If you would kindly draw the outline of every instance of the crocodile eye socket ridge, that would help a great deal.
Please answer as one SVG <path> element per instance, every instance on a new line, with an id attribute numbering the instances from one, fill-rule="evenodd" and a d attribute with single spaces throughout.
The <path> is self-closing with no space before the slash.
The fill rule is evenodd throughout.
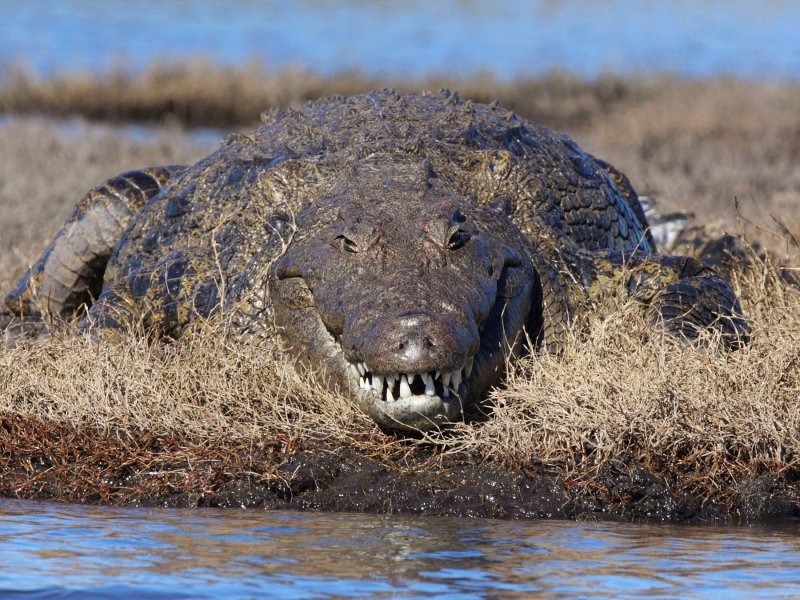
<path id="1" fill-rule="evenodd" d="M 456 250 L 464 246 L 471 237 L 471 233 L 459 227 L 458 229 L 452 232 L 448 240 L 447 247 L 451 250 Z"/>
<path id="2" fill-rule="evenodd" d="M 336 244 L 342 251 L 350 253 L 359 253 L 359 248 L 358 243 L 344 235 L 338 235 L 335 239 Z"/>

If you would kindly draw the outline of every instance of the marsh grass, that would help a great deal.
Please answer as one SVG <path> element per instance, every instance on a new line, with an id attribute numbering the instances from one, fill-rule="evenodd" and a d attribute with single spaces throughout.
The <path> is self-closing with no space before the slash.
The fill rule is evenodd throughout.
<path id="1" fill-rule="evenodd" d="M 80 115 L 93 119 L 123 121 L 169 121 L 191 126 L 235 127 L 255 125 L 260 113 L 268 107 L 297 105 L 309 100 L 331 95 L 351 95 L 389 86 L 406 91 L 446 87 L 458 90 L 464 95 L 485 103 L 500 97 L 510 107 L 540 120 L 562 119 L 573 123 L 591 118 L 616 103 L 652 94 L 659 79 L 626 81 L 607 76 L 591 82 L 557 72 L 543 78 L 529 78 L 505 82 L 487 74 L 464 78 L 437 76 L 413 79 L 389 79 L 367 76 L 356 71 L 344 72 L 329 76 L 298 68 L 271 70 L 257 62 L 236 66 L 223 66 L 203 59 L 179 63 L 158 62 L 142 72 L 116 69 L 104 73 L 69 72 L 50 77 L 39 77 L 23 67 L 7 66 L 0 75 L 0 112 L 62 116 Z"/>
<path id="2" fill-rule="evenodd" d="M 639 464 L 676 489 L 734 507 L 741 483 L 767 474 L 793 486 L 800 478 L 800 297 L 780 270 L 796 264 L 800 195 L 800 89 L 725 81 L 691 82 L 664 79 L 586 82 L 555 76 L 549 79 L 498 84 L 489 78 L 461 82 L 461 95 L 481 99 L 499 96 L 522 113 L 569 132 L 581 145 L 624 169 L 642 192 L 656 196 L 664 209 L 694 210 L 700 222 L 717 221 L 772 249 L 772 255 L 737 274 L 734 283 L 753 328 L 750 344 L 731 354 L 676 342 L 649 327 L 641 307 L 626 299 L 612 300 L 591 324 L 578 324 L 563 356 L 532 355 L 511 366 L 506 386 L 493 392 L 485 408 L 489 417 L 417 438 L 384 433 L 341 397 L 298 375 L 275 349 L 238 343 L 219 321 L 177 342 L 156 343 L 134 329 L 103 345 L 56 331 L 49 342 L 23 344 L 0 355 L 0 485 L 7 494 L 111 502 L 153 498 L 189 490 L 193 502 L 216 495 L 239 474 L 270 485 L 288 477 L 279 467 L 300 450 L 357 453 L 397 470 L 431 468 L 449 461 L 500 465 L 508 470 L 552 473 L 571 490 L 593 485 L 604 466 Z M 83 192 L 118 172 L 151 164 L 190 163 L 213 149 L 195 144 L 181 127 L 168 124 L 154 141 L 120 137 L 114 127 L 70 120 L 70 127 L 43 117 L 15 116 L 0 126 L 0 288 L 6 291 L 42 248 Z M 31 98 L 28 108 L 96 117 L 164 117 L 164 107 L 138 113 L 123 107 L 132 93 L 186 94 L 186 103 L 202 104 L 205 93 L 229 112 L 206 109 L 231 123 L 248 122 L 267 105 L 296 102 L 303 96 L 345 93 L 384 83 L 358 79 L 315 80 L 284 73 L 275 81 L 254 82 L 255 66 L 229 72 L 193 65 L 184 74 L 155 69 L 133 79 L 40 81 L 8 78 L 0 89 L 0 107 L 23 110 L 9 98 Z M 91 96 L 116 115 L 77 108 Z M 206 122 L 188 115 L 196 108 L 186 108 L 185 123 Z M 44 103 L 47 89 L 62 106 Z M 275 95 L 249 90 L 264 85 Z"/>

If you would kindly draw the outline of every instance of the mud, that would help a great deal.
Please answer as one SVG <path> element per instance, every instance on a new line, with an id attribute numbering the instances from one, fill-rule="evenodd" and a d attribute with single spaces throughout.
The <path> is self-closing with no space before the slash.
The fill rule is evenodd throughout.
<path id="1" fill-rule="evenodd" d="M 687 481 L 671 481 L 650 472 L 625 456 L 590 472 L 556 475 L 543 468 L 516 469 L 466 456 L 444 456 L 437 450 L 420 446 L 395 456 L 367 456 L 351 449 L 324 447 L 296 448 L 289 439 L 264 447 L 226 447 L 184 439 L 90 429 L 9 416 L 0 422 L 0 496 L 108 505 L 178 507 L 228 507 L 494 518 L 610 520 L 728 524 L 800 517 L 800 478 L 797 473 L 769 474 L 741 481 L 713 499 L 685 491 Z"/>

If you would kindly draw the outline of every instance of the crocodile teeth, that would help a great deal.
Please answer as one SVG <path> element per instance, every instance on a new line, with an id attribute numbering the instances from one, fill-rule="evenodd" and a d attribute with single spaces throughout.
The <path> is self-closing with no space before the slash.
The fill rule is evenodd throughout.
<path id="1" fill-rule="evenodd" d="M 351 363 L 349 366 L 349 370 L 351 375 L 353 379 L 357 379 L 361 376 L 359 370 L 356 365 Z"/>
<path id="2" fill-rule="evenodd" d="M 453 391 L 457 392 L 461 382 L 462 376 L 460 369 L 452 372 L 452 387 Z"/>
<path id="3" fill-rule="evenodd" d="M 465 378 L 468 378 L 471 374 L 473 369 L 474 363 L 474 355 L 468 358 L 465 363 L 464 370 L 464 374 Z"/>
<path id="4" fill-rule="evenodd" d="M 358 381 L 360 389 L 372 392 L 389 402 L 399 399 L 409 398 L 415 395 L 424 395 L 430 397 L 437 396 L 437 380 L 440 380 L 441 390 L 440 395 L 445 398 L 458 394 L 460 384 L 472 374 L 475 361 L 475 355 L 467 358 L 461 368 L 448 372 L 443 372 L 439 370 L 420 373 L 393 373 L 381 375 L 371 372 L 365 362 L 354 362 L 348 364 L 348 371 L 353 381 Z M 418 376 L 425 390 L 418 385 L 415 392 L 411 389 L 416 383 Z"/>
<path id="5" fill-rule="evenodd" d="M 408 380 L 405 374 L 402 374 L 400 378 L 400 398 L 406 398 L 412 395 Z"/>
<path id="6" fill-rule="evenodd" d="M 428 374 L 423 374 L 423 380 L 425 383 L 425 395 L 430 396 L 434 396 L 435 392 L 434 379 Z"/>

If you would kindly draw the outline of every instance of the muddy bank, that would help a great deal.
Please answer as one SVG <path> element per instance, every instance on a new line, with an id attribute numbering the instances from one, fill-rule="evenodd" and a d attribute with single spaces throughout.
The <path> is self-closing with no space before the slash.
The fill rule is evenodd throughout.
<path id="1" fill-rule="evenodd" d="M 281 442 L 259 448 L 216 448 L 206 442 L 126 432 L 108 432 L 7 416 L 0 423 L 0 496 L 98 504 L 179 507 L 228 507 L 340 511 L 415 515 L 445 515 L 463 517 L 653 521 L 683 523 L 745 523 L 800 516 L 800 476 L 768 475 L 745 479 L 729 490 L 726 501 L 683 492 L 667 477 L 654 475 L 632 459 L 623 456 L 594 470 L 566 477 L 535 466 L 515 470 L 471 457 L 440 457 L 433 449 L 418 449 L 392 460 L 370 457 L 351 448 L 291 448 Z"/>

